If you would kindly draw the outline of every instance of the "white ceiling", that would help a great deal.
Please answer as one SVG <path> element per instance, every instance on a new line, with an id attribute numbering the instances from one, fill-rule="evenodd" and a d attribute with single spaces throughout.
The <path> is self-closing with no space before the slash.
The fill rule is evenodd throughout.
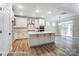
<path id="1" fill-rule="evenodd" d="M 48 20 L 49 18 L 52 19 L 55 17 L 58 17 L 60 15 L 61 16 L 65 15 L 66 16 L 72 15 L 74 13 L 71 11 L 70 10 L 71 5 L 72 5 L 74 4 L 69 4 L 65 3 L 66 4 L 62 3 L 15 3 L 17 4 L 13 4 L 13 8 L 14 14 L 19 15 L 29 16 L 42 17 L 42 16 L 47 18 Z M 39 10 L 39 13 L 36 13 L 36 10 Z M 47 13 L 49 12 L 50 14 Z M 68 8 L 67 9 L 67 7 L 68 7 Z M 50 12 L 51 12 L 52 13 L 50 13 Z"/>

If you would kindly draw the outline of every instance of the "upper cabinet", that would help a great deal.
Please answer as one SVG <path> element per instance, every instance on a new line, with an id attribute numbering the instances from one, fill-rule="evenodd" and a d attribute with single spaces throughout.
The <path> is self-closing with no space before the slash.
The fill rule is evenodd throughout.
<path id="1" fill-rule="evenodd" d="M 14 27 L 27 28 L 28 31 L 38 31 L 40 28 L 40 26 L 45 27 L 46 25 L 45 19 L 34 18 L 28 17 L 30 18 L 24 17 L 26 18 L 20 17 L 15 17 L 13 21 L 13 27 Z"/>
<path id="2" fill-rule="evenodd" d="M 27 18 L 25 18 L 15 17 L 13 22 L 13 26 L 18 27 L 27 27 Z"/>

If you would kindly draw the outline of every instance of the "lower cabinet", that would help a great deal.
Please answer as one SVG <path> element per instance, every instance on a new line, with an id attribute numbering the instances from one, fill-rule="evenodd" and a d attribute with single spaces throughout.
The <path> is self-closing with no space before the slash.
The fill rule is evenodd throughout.
<path id="1" fill-rule="evenodd" d="M 39 35 L 40 45 L 43 44 L 45 44 L 45 39 L 44 35 L 40 34 L 42 35 Z"/>
<path id="2" fill-rule="evenodd" d="M 49 43 L 51 41 L 50 36 L 46 34 L 43 34 L 39 36 L 40 41 L 40 45 L 43 44 Z"/>
<path id="3" fill-rule="evenodd" d="M 31 46 L 35 46 L 40 44 L 39 35 L 30 35 L 29 44 Z"/>
<path id="4" fill-rule="evenodd" d="M 44 44 L 50 43 L 55 41 L 55 35 L 53 34 L 32 34 L 31 36 L 30 34 L 29 44 L 30 48 L 32 46 L 36 46 Z"/>
<path id="5" fill-rule="evenodd" d="M 52 33 L 50 38 L 51 40 L 51 42 L 55 42 L 55 33 Z"/>

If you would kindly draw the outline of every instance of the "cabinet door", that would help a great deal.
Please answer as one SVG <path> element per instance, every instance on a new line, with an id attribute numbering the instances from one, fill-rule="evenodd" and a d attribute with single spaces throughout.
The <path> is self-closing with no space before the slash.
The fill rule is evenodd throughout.
<path id="1" fill-rule="evenodd" d="M 39 39 L 39 35 L 30 35 L 30 37 L 29 42 L 30 40 L 29 45 L 31 46 L 35 46 L 40 44 Z"/>
<path id="2" fill-rule="evenodd" d="M 0 14 L 0 29 L 2 32 L 0 35 L 0 51 L 2 54 L 3 55 L 7 55 L 10 50 L 10 49 L 12 42 L 12 34 L 11 36 L 12 30 L 12 25 L 11 21 L 10 14 L 9 14 L 5 12 L 5 15 L 2 11 L 2 14 Z"/>
<path id="3" fill-rule="evenodd" d="M 55 40 L 55 33 L 52 33 L 51 36 L 51 42 L 54 42 Z"/>
<path id="4" fill-rule="evenodd" d="M 50 34 L 45 34 L 45 43 L 50 43 L 51 39 L 50 38 Z"/>
<path id="5" fill-rule="evenodd" d="M 50 35 L 48 34 L 41 34 L 40 37 L 40 44 L 45 44 L 50 43 L 51 39 L 50 40 Z"/>
<path id="6" fill-rule="evenodd" d="M 46 43 L 45 40 L 46 40 L 44 34 L 39 34 L 40 44 L 41 46 L 41 44 L 45 44 Z"/>

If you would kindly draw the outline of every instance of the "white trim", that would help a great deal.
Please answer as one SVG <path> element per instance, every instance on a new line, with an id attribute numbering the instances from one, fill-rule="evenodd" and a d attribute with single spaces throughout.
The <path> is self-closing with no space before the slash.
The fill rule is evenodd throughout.
<path id="1" fill-rule="evenodd" d="M 74 38 L 79 39 L 79 37 L 68 36 L 62 35 L 55 35 L 58 36 L 62 36 Z"/>
<path id="2" fill-rule="evenodd" d="M 72 37 L 75 38 L 79 39 L 79 37 Z"/>

